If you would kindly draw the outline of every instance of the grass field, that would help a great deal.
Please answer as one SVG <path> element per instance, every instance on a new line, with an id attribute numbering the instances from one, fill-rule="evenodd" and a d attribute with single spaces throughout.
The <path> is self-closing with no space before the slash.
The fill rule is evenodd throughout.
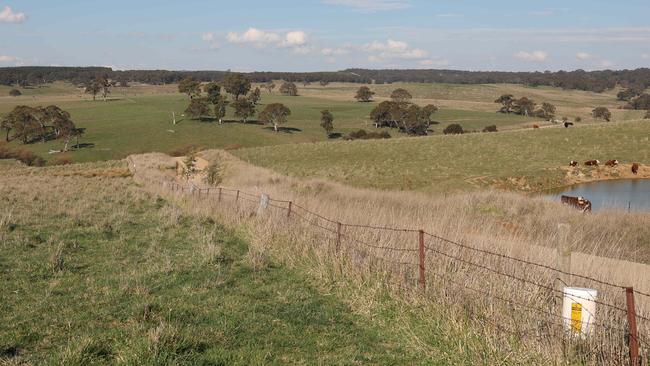
<path id="1" fill-rule="evenodd" d="M 237 156 L 251 163 L 271 168 L 281 173 L 302 177 L 320 177 L 359 187 L 446 192 L 489 186 L 514 188 L 526 191 L 535 191 L 565 184 L 566 168 L 570 160 L 584 161 L 591 159 L 607 160 L 614 159 L 629 163 L 633 161 L 650 164 L 650 123 L 645 121 L 610 124 L 602 124 L 566 129 L 551 128 L 493 133 L 470 134 L 453 136 L 440 136 L 368 141 L 304 144 L 244 149 L 232 152 Z M 590 174 L 591 170 L 585 168 L 585 174 Z"/>
<path id="2" fill-rule="evenodd" d="M 79 89 L 64 83 L 55 83 L 44 87 L 25 89 L 22 97 L 0 97 L 0 114 L 7 113 L 18 104 L 37 105 L 55 104 L 70 112 L 77 125 L 87 129 L 81 142 L 92 145 L 66 155 L 75 161 L 81 162 L 122 158 L 130 154 L 154 151 L 168 152 L 190 145 L 195 145 L 207 148 L 230 148 L 268 146 L 328 140 L 319 124 L 320 110 L 329 109 L 335 116 L 335 131 L 344 134 L 361 128 L 372 129 L 367 118 L 375 103 L 357 103 L 352 98 L 358 84 L 332 84 L 326 87 L 311 85 L 299 88 L 301 96 L 287 97 L 263 92 L 261 109 L 265 103 L 280 102 L 286 104 L 292 111 L 286 131 L 276 134 L 267 127 L 255 124 L 228 123 L 222 124 L 184 120 L 176 125 L 171 124 L 171 111 L 181 114 L 187 104 L 187 97 L 175 92 L 176 85 L 157 86 L 135 85 L 129 88 L 115 88 L 108 102 L 93 101 Z M 528 127 L 533 123 L 543 124 L 536 119 L 495 113 L 496 107 L 492 100 L 501 93 L 512 92 L 518 95 L 529 95 L 541 101 L 543 97 L 559 103 L 557 107 L 588 111 L 581 114 L 585 117 L 593 106 L 604 104 L 614 107 L 619 104 L 612 95 L 560 90 L 551 88 L 529 88 L 511 85 L 392 84 L 371 86 L 378 92 L 378 101 L 387 96 L 391 90 L 401 86 L 410 89 L 419 104 L 432 103 L 442 106 L 433 118 L 441 124 L 433 126 L 434 134 L 439 134 L 448 123 L 459 123 L 467 130 L 482 130 L 485 126 L 495 124 L 500 129 Z M 46 153 L 51 149 L 60 149 L 63 145 L 55 140 L 44 144 L 37 143 L 26 146 L 48 160 L 56 158 Z M 641 112 L 613 110 L 617 118 L 635 118 Z M 0 95 L 8 92 L 9 87 L 0 87 Z M 390 132 L 395 137 L 402 136 L 397 131 Z"/>
<path id="3" fill-rule="evenodd" d="M 353 312 L 347 304 L 330 291 L 326 291 L 305 272 L 272 261 L 263 267 L 251 265 L 245 229 L 224 228 L 209 217 L 191 214 L 160 196 L 145 192 L 127 176 L 123 176 L 125 162 L 109 162 L 41 169 L 3 166 L 0 176 L 0 270 L 0 364 L 62 364 L 66 365 L 117 364 L 175 365 L 182 364 L 417 364 L 428 361 L 426 355 L 412 353 L 390 330 L 390 313 L 382 314 L 372 321 Z"/>

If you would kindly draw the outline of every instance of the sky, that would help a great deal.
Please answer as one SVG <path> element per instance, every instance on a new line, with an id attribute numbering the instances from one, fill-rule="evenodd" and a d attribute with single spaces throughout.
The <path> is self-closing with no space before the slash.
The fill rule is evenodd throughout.
<path id="1" fill-rule="evenodd" d="M 599 0 L 530 1 L 512 0 L 308 0 L 182 1 L 120 0 L 102 1 L 0 0 L 0 66 L 42 65 L 73 66 L 109 66 L 115 69 L 224 70 L 241 71 L 330 71 L 351 68 L 408 68 L 519 71 L 624 69 L 650 66 L 650 0 L 603 1 Z"/>

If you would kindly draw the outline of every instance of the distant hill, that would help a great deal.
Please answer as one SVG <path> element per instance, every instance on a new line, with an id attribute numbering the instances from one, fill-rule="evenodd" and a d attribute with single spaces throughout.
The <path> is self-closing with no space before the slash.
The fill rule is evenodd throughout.
<path id="1" fill-rule="evenodd" d="M 567 89 L 574 89 L 601 92 L 619 86 L 626 87 L 632 85 L 650 87 L 650 68 L 640 68 L 633 70 L 618 70 L 586 71 L 582 70 L 550 72 L 521 72 L 475 71 L 424 69 L 383 69 L 379 70 L 361 69 L 349 69 L 332 72 L 256 72 L 244 73 L 255 82 L 262 82 L 281 79 L 292 81 L 325 82 L 382 83 L 405 82 L 473 84 L 511 83 L 535 86 L 552 86 Z M 221 80 L 231 71 L 180 71 L 158 70 L 133 70 L 119 71 L 104 67 L 55 67 L 28 66 L 0 68 L 0 85 L 36 85 L 61 80 L 82 84 L 97 76 L 107 76 L 116 80 L 157 84 L 167 84 L 177 82 L 183 78 L 190 76 L 203 81 Z"/>

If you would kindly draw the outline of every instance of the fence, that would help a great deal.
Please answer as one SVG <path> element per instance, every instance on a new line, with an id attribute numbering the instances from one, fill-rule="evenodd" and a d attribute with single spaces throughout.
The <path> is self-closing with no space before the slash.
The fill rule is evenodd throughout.
<path id="1" fill-rule="evenodd" d="M 528 260 L 518 258 L 467 243 L 448 239 L 421 229 L 386 227 L 342 222 L 315 212 L 296 202 L 271 198 L 265 194 L 254 194 L 238 189 L 222 187 L 201 188 L 189 183 L 184 185 L 170 179 L 150 182 L 174 193 L 188 195 L 238 207 L 246 205 L 260 216 L 271 209 L 289 225 L 300 225 L 299 229 L 327 240 L 337 260 L 368 272 L 383 272 L 388 278 L 397 279 L 403 283 L 417 285 L 424 294 L 444 299 L 448 303 L 459 307 L 464 315 L 481 326 L 494 329 L 508 337 L 535 341 L 538 347 L 550 346 L 561 351 L 564 356 L 597 363 L 639 365 L 648 363 L 650 319 L 646 314 L 636 312 L 635 295 L 650 301 L 650 294 L 622 285 Z M 558 309 L 564 297 L 563 291 L 555 285 L 555 281 L 570 277 L 573 282 L 599 290 L 598 300 L 572 296 L 576 298 L 593 301 L 599 308 L 594 335 L 585 339 L 567 334 L 567 326 L 573 320 L 562 316 Z M 130 168 L 135 169 L 135 164 L 130 160 Z"/>

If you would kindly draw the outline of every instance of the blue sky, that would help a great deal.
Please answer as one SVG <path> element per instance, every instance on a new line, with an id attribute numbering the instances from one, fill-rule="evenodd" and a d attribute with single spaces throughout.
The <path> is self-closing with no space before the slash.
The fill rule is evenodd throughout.
<path id="1" fill-rule="evenodd" d="M 203 1 L 197 0 L 175 1 L 123 0 L 102 1 L 0 0 L 0 66 L 29 65 L 63 65 L 70 66 L 103 65 L 121 69 L 144 69 L 270 71 L 304 71 L 337 70 L 351 67 L 374 68 L 443 68 L 471 70 L 529 71 L 650 67 L 650 0 L 608 1 L 534 1 L 395 0 Z"/>

